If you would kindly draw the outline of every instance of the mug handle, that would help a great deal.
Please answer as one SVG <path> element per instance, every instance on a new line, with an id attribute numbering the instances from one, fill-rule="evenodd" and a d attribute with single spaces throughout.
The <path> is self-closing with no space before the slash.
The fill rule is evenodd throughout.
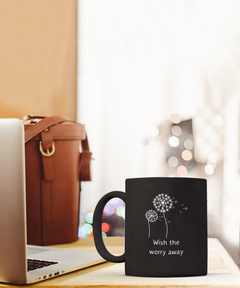
<path id="1" fill-rule="evenodd" d="M 94 212 L 93 221 L 93 232 L 95 245 L 98 252 L 105 260 L 116 263 L 123 262 L 125 261 L 125 253 L 119 256 L 112 255 L 106 248 L 103 241 L 102 234 L 102 216 L 104 208 L 108 201 L 115 197 L 119 198 L 125 202 L 126 204 L 126 196 L 124 192 L 117 191 L 113 191 L 106 194 L 101 198 L 96 207 Z"/>

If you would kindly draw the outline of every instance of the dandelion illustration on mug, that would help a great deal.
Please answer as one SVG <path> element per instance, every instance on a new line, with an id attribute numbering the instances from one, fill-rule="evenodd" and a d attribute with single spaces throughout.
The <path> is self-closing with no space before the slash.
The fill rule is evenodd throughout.
<path id="1" fill-rule="evenodd" d="M 150 222 L 154 222 L 157 221 L 158 217 L 158 215 L 156 211 L 154 210 L 150 210 L 148 211 L 147 211 L 145 215 L 148 221 L 148 227 L 149 231 L 148 238 L 150 238 Z"/>
<path id="2" fill-rule="evenodd" d="M 161 193 L 163 194 L 158 194 L 153 200 L 153 205 L 158 212 L 157 212 L 154 210 L 148 210 L 145 215 L 146 218 L 148 222 L 148 228 L 149 232 L 148 234 L 148 238 L 150 238 L 151 231 L 150 227 L 150 223 L 156 222 L 158 220 L 162 221 L 161 220 L 162 216 L 164 219 L 164 220 L 166 228 L 165 238 L 169 237 L 168 236 L 168 219 L 167 219 L 165 214 L 171 210 L 171 209 L 175 209 L 174 203 L 175 205 L 177 202 L 174 197 L 172 199 L 169 195 L 165 194 Z M 185 205 L 181 204 L 181 209 L 187 210 L 189 208 L 185 207 L 182 207 L 183 206 Z M 180 213 L 182 213 L 182 210 L 179 210 Z"/>

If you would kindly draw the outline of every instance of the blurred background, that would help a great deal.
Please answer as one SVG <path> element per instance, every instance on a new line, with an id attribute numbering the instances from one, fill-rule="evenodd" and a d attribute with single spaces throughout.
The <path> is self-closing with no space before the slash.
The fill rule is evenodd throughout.
<path id="1" fill-rule="evenodd" d="M 208 179 L 208 231 L 210 237 L 216 237 L 222 242 L 238 265 L 240 265 L 239 250 L 239 190 L 240 185 L 239 170 L 240 144 L 239 140 L 240 74 L 240 2 L 236 0 L 127 0 L 34 0 L 0 0 L 0 117 L 22 117 L 27 114 L 44 115 L 58 114 L 78 121 L 86 125 L 90 146 L 94 159 L 92 163 L 92 181 L 81 184 L 81 208 L 79 237 L 92 237 L 92 214 L 97 201 L 107 192 L 114 190 L 124 191 L 126 177 L 156 176 L 199 177 Z M 124 235 L 124 204 L 118 199 L 113 199 L 105 208 L 103 219 L 103 236 Z"/>
<path id="2" fill-rule="evenodd" d="M 208 179 L 208 226 L 209 236 L 219 238 L 231 254 L 235 261 L 239 264 L 239 183 L 239 122 L 240 76 L 240 22 L 239 18 L 240 2 L 215 0 L 207 1 L 198 0 L 192 1 L 144 1 L 80 0 L 78 7 L 78 121 L 85 123 L 95 160 L 92 162 L 93 182 L 82 184 L 82 212 L 86 213 L 88 221 L 81 223 L 80 236 L 91 235 L 91 216 L 96 203 L 103 194 L 115 190 L 125 191 L 125 179 L 130 177 L 149 176 L 173 176 L 200 177 Z M 103 232 L 109 235 L 119 235 L 124 232 L 124 204 L 119 200 L 115 199 L 105 208 Z"/>

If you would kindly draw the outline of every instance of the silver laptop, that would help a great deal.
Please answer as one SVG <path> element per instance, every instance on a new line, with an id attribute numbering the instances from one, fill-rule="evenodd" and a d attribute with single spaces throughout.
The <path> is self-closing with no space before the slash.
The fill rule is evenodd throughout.
<path id="1" fill-rule="evenodd" d="M 25 159 L 24 128 L 22 122 L 18 119 L 0 119 L 0 282 L 4 282 L 16 284 L 26 284 L 40 281 L 103 262 L 104 261 L 97 252 L 93 252 L 67 249 L 26 245 L 26 222 L 25 179 Z"/>

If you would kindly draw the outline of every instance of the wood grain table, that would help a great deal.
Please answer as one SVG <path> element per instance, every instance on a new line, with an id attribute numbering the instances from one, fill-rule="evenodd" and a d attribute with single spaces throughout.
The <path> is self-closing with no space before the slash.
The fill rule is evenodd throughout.
<path id="1" fill-rule="evenodd" d="M 129 287 L 162 287 L 166 288 L 199 287 L 223 287 L 227 288 L 240 287 L 240 271 L 238 267 L 218 240 L 214 238 L 210 238 L 208 241 L 208 275 L 199 277 L 188 277 L 166 278 L 137 277 L 125 276 L 124 271 L 124 263 L 119 263 L 117 264 L 106 262 L 52 279 L 27 286 L 30 287 L 91 287 L 120 287 L 124 288 Z M 124 238 L 120 237 L 107 237 L 104 240 L 107 247 L 110 252 L 116 255 L 120 255 L 123 251 L 124 247 Z M 57 245 L 54 247 L 59 247 L 71 249 L 80 249 L 92 251 L 96 251 L 94 246 L 93 239 L 88 238 L 86 239 L 80 239 L 72 244 Z M 1 285 L 0 287 L 14 287 L 9 285 Z"/>

